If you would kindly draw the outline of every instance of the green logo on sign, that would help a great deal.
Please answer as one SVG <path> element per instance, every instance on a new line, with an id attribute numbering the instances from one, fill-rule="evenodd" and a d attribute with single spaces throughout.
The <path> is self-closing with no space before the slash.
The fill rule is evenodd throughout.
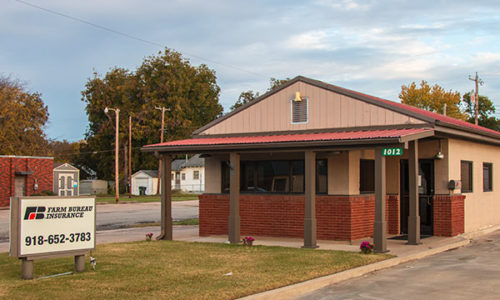
<path id="1" fill-rule="evenodd" d="M 403 149 L 401 148 L 384 148 L 382 151 L 382 155 L 385 156 L 401 156 L 403 153 Z"/>

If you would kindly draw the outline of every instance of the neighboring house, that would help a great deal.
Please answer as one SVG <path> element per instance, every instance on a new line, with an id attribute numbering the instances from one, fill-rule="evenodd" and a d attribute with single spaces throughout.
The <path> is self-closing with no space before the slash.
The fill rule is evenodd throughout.
<path id="1" fill-rule="evenodd" d="M 204 158 L 201 158 L 199 154 L 197 154 L 188 159 L 177 159 L 172 162 L 172 189 L 176 190 L 180 190 L 186 192 L 190 192 L 199 193 L 204 191 L 204 177 L 205 173 L 204 162 Z"/>
<path id="2" fill-rule="evenodd" d="M 140 170 L 132 175 L 132 195 L 153 195 L 157 194 L 158 176 L 158 170 Z"/>
<path id="3" fill-rule="evenodd" d="M 52 191 L 53 179 L 53 157 L 20 156 L 0 155 L 0 207 L 5 207 L 10 205 L 10 197 L 19 196 L 29 196 L 33 194 L 38 194 L 43 192 Z"/>
<path id="4" fill-rule="evenodd" d="M 190 139 L 145 146 L 142 151 L 158 153 L 166 159 L 180 153 L 201 154 L 205 157 L 205 194 L 199 197 L 200 236 L 228 234 L 231 242 L 240 242 L 240 234 L 291 237 L 304 237 L 304 247 L 316 247 L 316 239 L 341 240 L 356 240 L 373 236 L 379 250 L 384 248 L 386 235 L 408 234 L 408 244 L 420 243 L 420 234 L 440 236 L 454 236 L 500 223 L 500 132 L 399 103 L 390 101 L 300 76 L 195 131 Z"/>
<path id="5" fill-rule="evenodd" d="M 187 161 L 183 159 L 177 159 L 172 162 L 171 167 L 172 176 L 171 183 L 171 188 L 175 190 L 181 190 L 181 175 L 182 165 Z"/>
<path id="6" fill-rule="evenodd" d="M 79 169 L 75 167 L 68 163 L 54 163 L 53 174 L 53 191 L 56 195 L 61 196 L 79 196 L 79 179 L 80 173 Z"/>
<path id="7" fill-rule="evenodd" d="M 103 194 L 107 194 L 107 192 L 108 184 L 106 180 L 81 180 L 80 183 L 80 195 L 92 195 Z"/>

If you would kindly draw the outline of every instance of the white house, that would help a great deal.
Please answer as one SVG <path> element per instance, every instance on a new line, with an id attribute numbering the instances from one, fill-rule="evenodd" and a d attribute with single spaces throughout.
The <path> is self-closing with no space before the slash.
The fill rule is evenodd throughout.
<path id="1" fill-rule="evenodd" d="M 172 189 L 179 190 L 186 192 L 204 192 L 204 174 L 205 176 L 204 158 L 202 158 L 198 155 L 194 155 L 189 159 L 177 159 L 172 162 Z"/>

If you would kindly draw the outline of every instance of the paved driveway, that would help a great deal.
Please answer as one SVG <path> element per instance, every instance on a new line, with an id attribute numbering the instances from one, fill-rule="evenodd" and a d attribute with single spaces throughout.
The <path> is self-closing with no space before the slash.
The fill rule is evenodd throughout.
<path id="1" fill-rule="evenodd" d="M 402 265 L 324 288 L 298 298 L 302 300 L 317 299 L 422 299 L 428 300 L 435 299 L 500 299 L 500 231 L 495 232 L 472 241 L 469 246 L 446 252 L 424 259 Z"/>

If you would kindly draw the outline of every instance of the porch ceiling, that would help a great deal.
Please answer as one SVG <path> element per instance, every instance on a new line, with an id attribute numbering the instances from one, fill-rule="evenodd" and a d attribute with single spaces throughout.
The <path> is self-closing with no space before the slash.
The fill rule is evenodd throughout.
<path id="1" fill-rule="evenodd" d="M 430 128 L 410 128 L 405 129 L 367 130 L 335 132 L 285 134 L 273 135 L 248 136 L 213 137 L 195 138 L 187 139 L 143 146 L 141 150 L 145 152 L 195 152 L 221 151 L 254 149 L 307 148 L 315 147 L 367 145 L 384 144 L 399 144 L 435 135 L 434 130 Z"/>

